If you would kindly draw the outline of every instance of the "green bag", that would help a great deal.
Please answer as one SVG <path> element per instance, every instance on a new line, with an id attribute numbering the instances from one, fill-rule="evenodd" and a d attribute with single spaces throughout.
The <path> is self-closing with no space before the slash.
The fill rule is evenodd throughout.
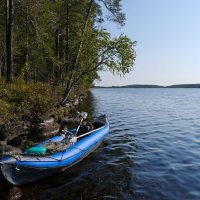
<path id="1" fill-rule="evenodd" d="M 27 153 L 30 154 L 45 155 L 46 153 L 46 148 L 43 146 L 34 146 L 36 147 L 32 147 L 28 149 Z"/>

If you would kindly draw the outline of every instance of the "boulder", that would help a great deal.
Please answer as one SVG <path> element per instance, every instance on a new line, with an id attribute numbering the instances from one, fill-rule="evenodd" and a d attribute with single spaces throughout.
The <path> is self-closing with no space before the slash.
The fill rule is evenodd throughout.
<path id="1" fill-rule="evenodd" d="M 7 141 L 0 141 L 0 146 L 3 146 L 7 144 Z"/>
<path id="2" fill-rule="evenodd" d="M 10 155 L 19 154 L 23 152 L 18 148 L 8 145 L 3 145 L 5 146 L 0 146 L 0 155 Z"/>
<path id="3" fill-rule="evenodd" d="M 9 145 L 14 146 L 16 147 L 21 145 L 22 142 L 27 140 L 27 134 L 22 134 L 20 135 L 19 135 L 14 138 L 8 142 Z"/>
<path id="4" fill-rule="evenodd" d="M 28 137 L 34 140 L 40 139 L 48 137 L 50 137 L 57 134 L 59 130 L 60 125 L 52 120 L 48 120 L 50 121 L 46 121 L 42 123 L 36 124 L 32 130 L 31 131 L 29 136 L 31 137 Z"/>
<path id="5" fill-rule="evenodd" d="M 23 134 L 27 134 L 29 130 L 30 125 L 29 123 L 21 122 L 10 122 L 5 124 L 4 124 L 0 126 L 0 140 L 3 141 L 9 141 L 18 136 Z"/>

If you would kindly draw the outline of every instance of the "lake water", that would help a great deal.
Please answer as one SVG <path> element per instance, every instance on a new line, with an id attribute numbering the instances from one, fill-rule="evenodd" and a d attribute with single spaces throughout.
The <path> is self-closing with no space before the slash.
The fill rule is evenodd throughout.
<path id="1" fill-rule="evenodd" d="M 80 163 L 69 170 L 41 181 L 22 188 L 10 187 L 1 178 L 0 187 L 0 199 L 40 200 L 81 199 L 91 199 L 154 200 L 200 200 L 200 89 L 119 89 L 103 89 L 92 89 L 88 99 L 80 108 L 88 112 L 93 116 L 101 114 L 107 114 L 110 124 L 111 131 L 99 148 Z"/>

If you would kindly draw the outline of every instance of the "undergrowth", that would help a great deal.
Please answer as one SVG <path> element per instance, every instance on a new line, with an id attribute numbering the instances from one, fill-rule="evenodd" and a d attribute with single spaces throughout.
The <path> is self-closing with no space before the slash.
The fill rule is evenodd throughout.
<path id="1" fill-rule="evenodd" d="M 0 124 L 12 121 L 20 121 L 20 120 L 33 122 L 37 120 L 43 116 L 61 112 L 67 112 L 66 107 L 65 110 L 56 108 L 56 105 L 59 101 L 59 95 L 57 95 L 58 91 L 54 90 L 54 92 L 49 84 L 39 83 L 35 84 L 31 83 L 26 84 L 22 82 L 18 82 L 13 84 L 8 84 L 0 80 Z"/>

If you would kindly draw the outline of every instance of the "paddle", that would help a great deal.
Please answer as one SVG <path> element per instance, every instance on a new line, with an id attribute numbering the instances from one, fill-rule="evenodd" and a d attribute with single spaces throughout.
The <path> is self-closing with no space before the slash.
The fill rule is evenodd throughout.
<path id="1" fill-rule="evenodd" d="M 75 132 L 73 139 L 72 137 L 70 141 L 72 143 L 76 143 L 77 141 L 77 137 L 76 136 L 84 119 L 86 119 L 88 114 L 86 113 L 88 112 L 81 112 L 80 115 L 81 118 L 80 123 L 76 130 L 76 134 Z"/>
<path id="2" fill-rule="evenodd" d="M 76 132 L 74 136 L 76 137 L 77 134 L 84 119 L 86 119 L 88 114 L 86 113 L 88 112 L 81 112 L 80 114 L 81 120 L 79 125 L 76 130 Z"/>

